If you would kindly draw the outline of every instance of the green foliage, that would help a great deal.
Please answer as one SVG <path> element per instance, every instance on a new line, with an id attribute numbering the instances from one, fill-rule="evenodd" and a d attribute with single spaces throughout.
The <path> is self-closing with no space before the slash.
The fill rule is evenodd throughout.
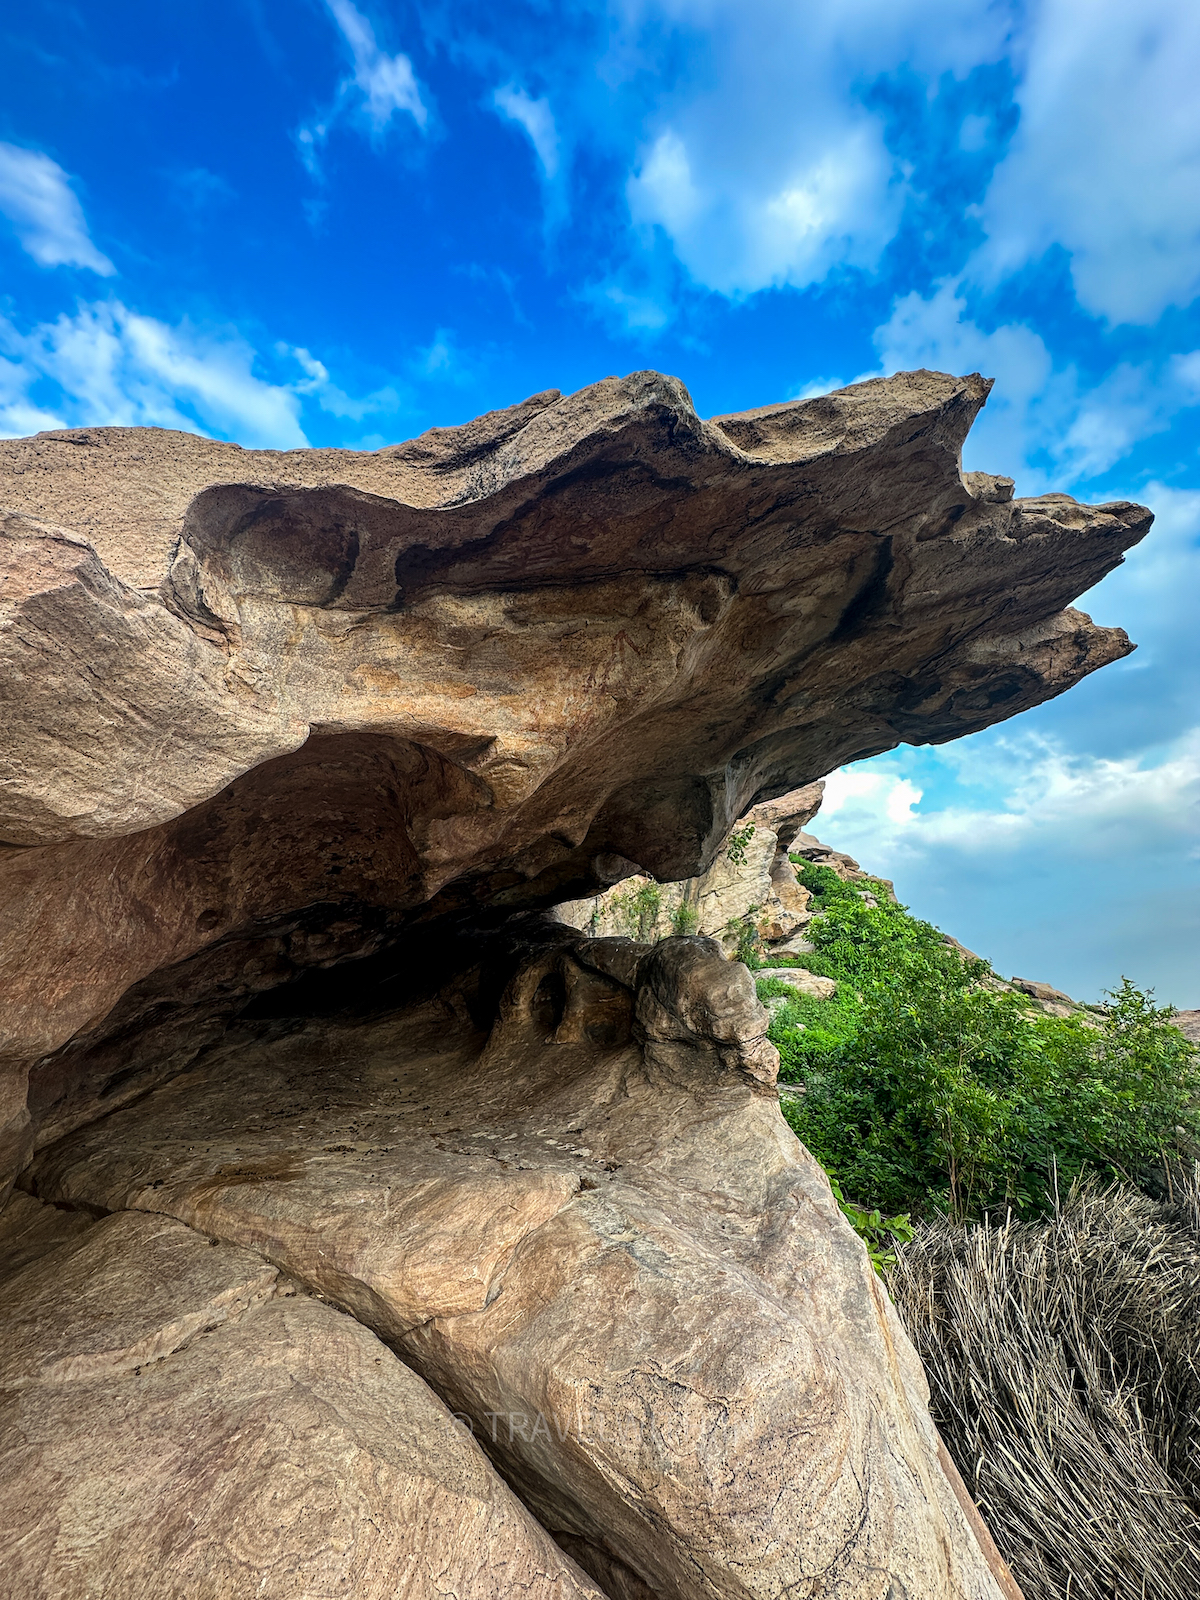
<path id="1" fill-rule="evenodd" d="M 725 933 L 736 940 L 732 958 L 741 962 L 752 970 L 762 965 L 762 937 L 758 917 L 760 907 L 755 905 L 748 908 L 747 912 L 741 919 L 733 919 L 726 925 Z"/>
<path id="2" fill-rule="evenodd" d="M 1064 1189 L 1086 1171 L 1146 1187 L 1179 1144 L 1200 1143 L 1200 1057 L 1148 995 L 1124 979 L 1100 1019 L 1050 1017 L 1024 997 L 1000 988 L 986 962 L 964 961 L 933 926 L 910 916 L 878 889 L 879 905 L 867 906 L 859 890 L 875 886 L 845 884 L 832 870 L 803 863 L 801 877 L 821 915 L 808 926 L 818 954 L 802 958 L 805 966 L 840 980 L 837 996 L 826 1002 L 793 995 L 773 1019 L 771 1037 L 781 1052 L 781 1079 L 805 1084 L 805 1095 L 789 1102 L 784 1114 L 805 1144 L 850 1193 L 887 1213 L 944 1211 L 957 1220 L 1007 1208 L 1035 1216 L 1052 1204 L 1056 1183 Z M 760 993 L 785 992 L 767 970 Z"/>
<path id="3" fill-rule="evenodd" d="M 661 907 L 661 891 L 658 883 L 648 880 L 636 888 L 613 897 L 612 909 L 630 937 L 646 943 L 653 935 Z"/>
<path id="4" fill-rule="evenodd" d="M 840 1208 L 866 1246 L 869 1257 L 877 1273 L 883 1276 L 897 1265 L 895 1243 L 910 1243 L 914 1237 L 914 1229 L 909 1214 L 885 1216 L 876 1208 L 869 1211 L 845 1200 L 838 1180 L 830 1174 L 831 1188 Z"/>
<path id="5" fill-rule="evenodd" d="M 676 935 L 690 935 L 695 933 L 699 926 L 700 917 L 697 908 L 682 900 L 672 915 L 672 932 Z"/>
<path id="6" fill-rule="evenodd" d="M 746 860 L 746 850 L 755 833 L 756 829 L 754 824 L 749 824 L 740 829 L 736 829 L 730 834 L 727 844 L 727 858 L 733 865 L 744 865 Z"/>

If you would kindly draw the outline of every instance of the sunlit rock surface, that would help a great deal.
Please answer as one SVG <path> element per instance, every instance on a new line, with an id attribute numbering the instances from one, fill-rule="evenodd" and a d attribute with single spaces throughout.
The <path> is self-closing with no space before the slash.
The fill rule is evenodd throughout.
<path id="1" fill-rule="evenodd" d="M 398 1508 L 385 1538 L 366 1486 L 329 1519 L 340 1562 L 270 1588 L 301 1548 L 246 1528 L 263 1594 L 371 1584 L 393 1556 L 422 1595 L 426 1558 L 470 1595 L 589 1592 L 573 1558 L 612 1596 L 992 1600 L 1013 1590 L 931 1430 L 919 1366 L 826 1183 L 777 1114 L 774 1054 L 748 976 L 710 939 L 596 940 L 542 913 L 636 877 L 662 883 L 724 873 L 733 825 L 759 806 L 758 875 L 780 935 L 803 942 L 804 892 L 785 869 L 792 790 L 895 743 L 950 740 L 1045 700 L 1132 647 L 1070 607 L 1150 525 L 1143 507 L 1013 499 L 1008 481 L 960 471 L 960 446 L 989 384 L 921 371 L 739 416 L 701 421 L 679 382 L 650 372 L 555 394 L 379 452 L 260 452 L 154 429 L 92 429 L 0 443 L 0 1185 L 21 1184 L 0 1220 L 0 1243 L 32 1330 L 7 1364 L 4 1517 L 45 1594 L 90 1594 L 174 1527 L 194 1491 L 170 1421 L 195 1406 L 196 1456 L 251 1507 L 267 1478 L 228 1472 L 219 1429 L 236 1426 L 253 1362 L 271 1393 L 336 1393 L 341 1437 Z M 92 1373 L 105 1264 L 95 1253 L 129 1213 L 158 1213 L 220 1261 L 266 1262 L 271 1291 L 217 1320 L 185 1263 L 166 1273 L 151 1374 Z M 444 1544 L 427 1497 L 461 1492 L 369 1438 L 345 1377 L 379 1361 L 379 1414 L 460 1411 L 478 1492 L 461 1548 Z M 133 1417 L 155 1462 L 129 1479 L 129 1544 L 47 1531 L 70 1490 L 54 1465 Z M 281 1460 L 344 1505 L 323 1439 L 286 1424 Z M 188 1592 L 230 1580 L 209 1476 Z M 508 1574 L 479 1575 L 478 1540 L 510 1551 Z M 54 1284 L 37 1277 L 43 1244 L 64 1263 Z"/>

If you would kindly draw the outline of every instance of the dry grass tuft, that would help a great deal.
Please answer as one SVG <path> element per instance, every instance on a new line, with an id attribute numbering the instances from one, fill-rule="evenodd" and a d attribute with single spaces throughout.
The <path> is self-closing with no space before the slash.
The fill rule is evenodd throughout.
<path id="1" fill-rule="evenodd" d="M 928 1371 L 935 1416 L 952 1455 L 1029 1600 L 1196 1600 L 1200 1593 L 1200 1167 L 1174 1188 L 1174 1202 L 1163 1205 L 1130 1190 L 1084 1184 L 1071 1192 L 1057 1215 L 1040 1222 L 962 1227 L 943 1222 L 920 1225 L 890 1276 L 891 1292 Z"/>

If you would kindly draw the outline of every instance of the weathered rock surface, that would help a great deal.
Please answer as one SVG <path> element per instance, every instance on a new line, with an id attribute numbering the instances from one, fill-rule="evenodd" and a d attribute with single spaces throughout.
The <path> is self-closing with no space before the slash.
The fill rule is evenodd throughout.
<path id="1" fill-rule="evenodd" d="M 1173 1020 L 1175 1024 L 1189 1041 L 1200 1044 L 1200 1009 L 1191 1009 L 1177 1012 Z"/>
<path id="2" fill-rule="evenodd" d="M 258 1253 L 213 1241 L 164 1216 L 128 1212 L 103 1219 L 5 1281 L 7 1312 L 0 1341 L 0 1591 L 23 1600 L 176 1600 L 228 1600 L 232 1596 L 459 1597 L 517 1593 L 552 1600 L 603 1600 L 599 1593 L 506 1488 L 482 1453 L 428 1387 L 365 1328 L 327 1305 L 297 1294 Z"/>
<path id="3" fill-rule="evenodd" d="M 1150 525 L 1143 507 L 1013 499 L 1009 482 L 960 471 L 960 445 L 989 385 L 925 371 L 705 423 L 678 382 L 649 372 L 525 404 L 382 452 L 256 452 L 152 429 L 83 430 L 0 444 L 0 1179 L 23 1189 L 0 1219 L 16 1316 L 4 1352 L 3 1553 L 26 1594 L 141 1596 L 160 1578 L 193 1595 L 591 1594 L 569 1551 L 614 1600 L 996 1600 L 1011 1584 L 937 1444 L 918 1362 L 826 1182 L 779 1116 L 767 1019 L 748 974 L 709 937 L 592 939 L 537 912 L 612 888 L 712 877 L 701 935 L 737 921 L 729 830 L 757 804 L 746 848 L 756 911 L 778 948 L 802 949 L 809 905 L 786 854 L 825 848 L 801 832 L 817 803 L 792 792 L 846 761 L 908 742 L 949 740 L 1043 701 L 1131 647 L 1069 607 Z M 447 1431 L 449 1409 L 469 1419 L 476 1441 Z"/>
<path id="4" fill-rule="evenodd" d="M 703 875 L 659 887 L 651 878 L 636 874 L 597 896 L 558 905 L 556 915 L 565 922 L 598 937 L 617 936 L 656 939 L 685 930 L 720 939 L 729 951 L 736 948 L 741 928 L 750 924 L 770 943 L 798 934 L 808 922 L 810 893 L 800 885 L 787 854 L 794 838 L 819 810 L 825 785 L 818 782 L 752 808 L 736 830 L 733 843 L 720 852 Z"/>
<path id="5" fill-rule="evenodd" d="M 814 974 L 803 968 L 789 968 L 771 967 L 763 970 L 762 977 L 770 980 L 784 983 L 807 997 L 817 999 L 829 999 L 837 992 L 838 984 L 834 979 Z"/>
<path id="6" fill-rule="evenodd" d="M 988 1597 L 1004 1593 L 941 1466 L 919 1365 L 860 1244 L 835 1206 L 827 1183 L 780 1117 L 772 1082 L 776 1062 L 748 973 L 706 939 L 588 941 L 551 922 L 527 926 L 489 1032 L 477 1027 L 488 971 L 416 1007 L 361 1016 L 284 1015 L 239 1025 L 193 1069 L 40 1155 L 24 1181 L 48 1200 L 168 1214 L 205 1234 L 253 1249 L 375 1330 L 461 1414 L 540 1521 L 615 1594 L 685 1597 Z"/>
<path id="7" fill-rule="evenodd" d="M 1039 703 L 1130 648 L 1125 636 L 1063 606 L 1109 570 L 1150 523 L 1140 506 L 1081 507 L 1062 495 L 1006 501 L 989 477 L 959 473 L 961 440 L 989 390 L 984 380 L 921 372 L 868 382 L 826 397 L 701 422 L 679 382 L 648 372 L 524 404 L 381 452 L 258 452 L 155 429 L 89 429 L 0 443 L 0 841 L 0 960 L 4 996 L 0 1117 L 11 1171 L 36 1141 L 99 1109 L 114 1074 L 81 1087 L 57 1051 L 126 1004 L 126 1032 L 164 1025 L 161 995 L 128 996 L 172 964 L 211 955 L 203 983 L 223 986 L 234 1011 L 274 977 L 377 947 L 413 918 L 494 916 L 589 895 L 637 870 L 668 880 L 704 872 L 747 807 L 899 741 L 947 740 Z"/>

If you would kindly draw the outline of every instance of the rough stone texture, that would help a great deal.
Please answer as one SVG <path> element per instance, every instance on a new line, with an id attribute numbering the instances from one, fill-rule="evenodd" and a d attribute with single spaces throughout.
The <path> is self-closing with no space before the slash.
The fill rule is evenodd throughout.
<path id="1" fill-rule="evenodd" d="M 380 1010 L 381 978 L 363 989 L 360 1008 L 326 1014 L 333 985 L 301 984 L 277 997 L 273 1016 L 240 1023 L 192 1069 L 42 1153 L 22 1181 L 46 1199 L 116 1210 L 152 1210 L 262 1255 L 384 1337 L 473 1428 L 536 1518 L 616 1596 L 743 1600 L 791 1595 L 849 1600 L 997 1600 L 1006 1578 L 940 1464 L 922 1373 L 885 1293 L 817 1168 L 783 1122 L 771 1084 L 775 1062 L 749 975 L 707 939 L 585 941 L 561 924 L 536 919 L 501 937 L 500 997 L 485 948 L 477 972 L 416 1006 Z"/>
<path id="2" fill-rule="evenodd" d="M 702 422 L 679 382 L 650 372 L 554 394 L 380 452 L 258 452 L 156 429 L 87 429 L 1 443 L 0 788 L 1 1160 L 15 1171 L 37 1141 L 109 1104 L 125 1065 L 83 1086 L 60 1051 L 125 1006 L 127 1038 L 167 1026 L 156 977 L 173 964 L 211 956 L 203 981 L 224 986 L 232 1013 L 275 978 L 386 943 L 406 919 L 493 916 L 589 895 L 637 870 L 671 880 L 703 873 L 746 808 L 899 741 L 948 740 L 1037 704 L 1130 649 L 1126 637 L 1063 606 L 1097 581 L 1148 528 L 1149 513 L 1126 503 L 1089 510 L 1060 495 L 1012 501 L 994 478 L 959 473 L 961 441 L 990 387 L 981 379 L 920 372 L 854 386 L 835 395 Z M 186 1024 L 157 1060 L 187 1060 Z"/>
<path id="3" fill-rule="evenodd" d="M 1067 995 L 1044 982 L 1014 977 L 1009 980 L 1012 989 L 1044 1004 L 1053 1004 L 1061 1006 L 1073 1007 L 1077 1004 Z"/>
<path id="4" fill-rule="evenodd" d="M 1142 507 L 1015 499 L 1008 481 L 960 472 L 961 443 L 989 385 L 925 371 L 705 423 L 678 382 L 649 372 L 524 404 L 381 452 L 257 452 L 157 430 L 83 430 L 0 444 L 0 1177 L 26 1189 L 0 1228 L 16 1313 L 5 1355 L 4 1570 L 30 1595 L 226 1595 L 590 1593 L 558 1541 L 618 1600 L 996 1600 L 1010 1582 L 938 1448 L 919 1367 L 859 1243 L 777 1110 L 774 1054 L 749 976 L 710 938 L 592 939 L 534 913 L 624 884 L 726 873 L 729 830 L 755 805 L 753 914 L 780 948 L 802 948 L 808 902 L 786 860 L 789 847 L 856 880 L 857 865 L 799 832 L 816 807 L 794 787 L 900 741 L 946 741 L 1045 701 L 1131 646 L 1065 605 L 1110 570 L 1150 524 Z M 447 1431 L 447 1406 L 469 1418 L 477 1442 Z"/>
<path id="5" fill-rule="evenodd" d="M 783 940 L 799 932 L 808 921 L 809 892 L 798 884 L 788 853 L 792 840 L 819 810 L 825 784 L 818 782 L 752 808 L 738 826 L 738 850 L 722 849 L 704 874 L 659 888 L 647 877 L 636 874 L 598 896 L 558 905 L 556 915 L 568 924 L 597 936 L 626 935 L 645 939 L 662 938 L 680 930 L 681 913 L 691 931 L 721 940 L 728 951 L 736 947 L 741 925 L 751 923 L 768 942 Z"/>
<path id="6" fill-rule="evenodd" d="M 95 1220 L 90 1213 L 43 1204 L 19 1192 L 13 1192 L 0 1208 L 0 1283 L 18 1269 L 77 1236 Z"/>
<path id="7" fill-rule="evenodd" d="M 1200 1008 L 1178 1011 L 1173 1019 L 1174 1023 L 1189 1041 L 1200 1045 Z"/>
<path id="8" fill-rule="evenodd" d="M 838 987 L 836 980 L 814 974 L 803 968 L 790 968 L 768 967 L 759 974 L 761 978 L 784 983 L 810 998 L 826 1000 L 836 994 Z"/>
<path id="9" fill-rule="evenodd" d="M 538 1596 L 542 1600 L 602 1600 L 600 1594 L 525 1511 L 439 1399 L 368 1330 L 330 1307 L 294 1293 L 256 1252 L 217 1243 L 164 1216 L 129 1213 L 106 1218 L 5 1282 L 8 1309 L 0 1341 L 0 1590 L 22 1600 L 223 1600 L 242 1595 L 294 1600 L 301 1596 L 424 1597 Z"/>

